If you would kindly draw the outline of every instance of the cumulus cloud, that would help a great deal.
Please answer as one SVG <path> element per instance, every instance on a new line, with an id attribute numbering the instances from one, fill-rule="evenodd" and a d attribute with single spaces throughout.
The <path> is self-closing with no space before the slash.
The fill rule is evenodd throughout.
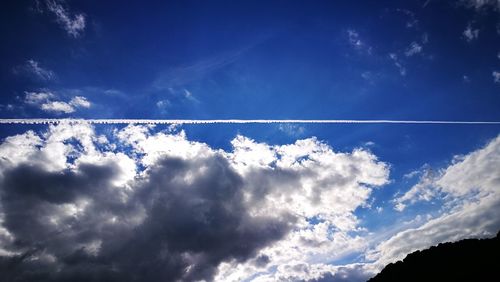
<path id="1" fill-rule="evenodd" d="M 457 156 L 447 168 L 432 171 L 428 165 L 408 175 L 405 179 L 419 178 L 419 183 L 402 196 L 399 202 L 408 205 L 438 197 L 444 200 L 443 209 L 435 216 L 421 215 L 412 223 L 399 228 L 386 240 L 373 243 L 374 238 L 388 235 L 368 233 L 354 211 L 360 207 L 369 207 L 371 191 L 389 182 L 389 166 L 365 149 L 355 149 L 350 152 L 337 152 L 329 145 L 315 138 L 308 138 L 282 145 L 267 144 L 239 135 L 233 139 L 229 150 L 215 149 L 204 143 L 189 140 L 184 132 L 173 129 L 158 131 L 149 126 L 126 126 L 101 136 L 91 124 L 67 122 L 49 126 L 47 131 L 39 133 L 30 131 L 6 138 L 0 146 L 0 268 L 5 277 L 26 281 L 133 281 L 170 280 L 193 281 L 363 281 L 388 263 L 403 257 L 409 252 L 442 242 L 495 234 L 500 227 L 497 212 L 500 206 L 499 179 L 491 170 L 499 166 L 500 136 L 483 147 L 465 156 Z M 334 263 L 354 254 L 367 258 L 366 262 L 344 265 Z M 46 95 L 33 95 L 33 101 L 47 99 Z"/>
<path id="2" fill-rule="evenodd" d="M 473 26 L 469 23 L 465 30 L 464 30 L 462 34 L 463 34 L 464 39 L 468 42 L 470 42 L 478 38 L 479 36 L 479 29 L 475 29 L 471 27 Z"/>
<path id="3" fill-rule="evenodd" d="M 288 145 L 272 145 L 257 142 L 244 136 L 237 136 L 232 142 L 233 149 L 229 151 L 214 149 L 206 144 L 188 140 L 184 132 L 153 132 L 147 126 L 129 126 L 114 131 L 113 136 L 98 135 L 92 125 L 81 123 L 61 123 L 40 134 L 32 131 L 6 138 L 0 146 L 0 268 L 5 276 L 23 281 L 95 281 L 208 280 L 236 277 L 250 278 L 256 269 L 262 271 L 261 279 L 281 277 L 289 267 L 299 270 L 303 268 L 311 269 L 308 274 L 297 274 L 300 280 L 318 279 L 344 271 L 314 260 L 334 259 L 365 244 L 357 234 L 359 222 L 353 211 L 366 203 L 372 189 L 388 182 L 388 166 L 363 148 L 344 153 L 335 151 L 328 145 L 314 138 L 304 139 Z"/>
<path id="4" fill-rule="evenodd" d="M 444 195 L 447 200 L 458 199 L 465 197 L 469 200 L 474 199 L 480 199 L 495 192 L 495 187 L 499 184 L 497 175 L 490 170 L 500 165 L 499 157 L 500 155 L 500 136 L 493 140 L 485 147 L 466 156 L 455 156 L 454 163 L 447 168 L 436 172 L 428 166 L 423 168 L 419 182 L 410 189 L 403 195 L 395 199 L 396 205 L 403 205 L 408 202 L 413 203 L 431 200 L 439 195 Z"/>
<path id="5" fill-rule="evenodd" d="M 37 107 L 42 110 L 48 112 L 59 114 L 64 113 L 66 114 L 75 112 L 79 108 L 88 108 L 92 105 L 85 97 L 81 96 L 74 96 L 69 102 L 61 101 L 56 94 L 48 91 L 43 91 L 41 92 L 25 92 L 24 102 L 29 105 Z"/>
<path id="6" fill-rule="evenodd" d="M 49 92 L 25 92 L 25 103 L 31 104 L 34 105 L 42 104 L 44 102 L 49 100 L 50 99 L 55 98 L 55 96 L 53 93 Z"/>
<path id="7" fill-rule="evenodd" d="M 47 69 L 40 66 L 39 62 L 36 61 L 32 59 L 28 59 L 23 65 L 17 66 L 13 70 L 15 74 L 23 74 L 34 78 L 38 80 L 44 81 L 48 81 L 53 80 L 57 77 L 53 71 Z"/>
<path id="8" fill-rule="evenodd" d="M 75 109 L 69 104 L 65 102 L 59 101 L 48 101 L 48 102 L 41 104 L 40 108 L 45 111 L 49 112 L 60 113 L 71 113 L 75 111 Z"/>
<path id="9" fill-rule="evenodd" d="M 402 259 L 407 254 L 419 249 L 423 249 L 442 242 L 453 241 L 475 237 L 490 237 L 496 234 L 500 228 L 500 218 L 498 212 L 500 208 L 500 194 L 498 190 L 500 183 L 496 169 L 500 166 L 500 135 L 481 148 L 464 156 L 456 156 L 451 165 L 441 170 L 434 177 L 427 172 L 423 174 L 419 183 L 412 188 L 407 193 L 396 201 L 400 203 L 409 202 L 426 201 L 438 195 L 444 201 L 443 207 L 438 215 L 432 216 L 423 224 L 415 228 L 403 230 L 380 244 L 373 250 L 367 254 L 367 258 L 374 261 L 374 266 L 380 268 L 390 262 Z"/>
<path id="10" fill-rule="evenodd" d="M 81 107 L 88 108 L 92 105 L 91 104 L 87 99 L 86 97 L 80 96 L 76 96 L 72 98 L 69 103 L 70 105 L 76 107 Z"/>
<path id="11" fill-rule="evenodd" d="M 79 13 L 72 15 L 71 14 L 68 9 L 63 6 L 63 1 L 50 0 L 46 0 L 46 4 L 47 10 L 55 15 L 56 20 L 67 33 L 71 36 L 76 38 L 80 36 L 83 32 L 85 28 L 86 24 L 86 19 L 83 14 Z"/>
<path id="12" fill-rule="evenodd" d="M 500 83 L 500 72 L 498 71 L 493 71 L 492 74 L 493 78 L 495 83 Z"/>

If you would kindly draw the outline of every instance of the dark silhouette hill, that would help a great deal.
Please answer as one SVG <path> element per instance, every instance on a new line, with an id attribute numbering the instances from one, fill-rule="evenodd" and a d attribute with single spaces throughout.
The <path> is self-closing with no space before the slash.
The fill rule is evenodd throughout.
<path id="1" fill-rule="evenodd" d="M 420 251 L 416 251 L 408 255 L 401 261 L 389 264 L 379 273 L 374 277 L 368 280 L 369 282 L 396 281 L 500 281 L 500 231 L 495 238 L 487 239 L 467 239 L 451 243 L 442 243 L 425 250 Z"/>

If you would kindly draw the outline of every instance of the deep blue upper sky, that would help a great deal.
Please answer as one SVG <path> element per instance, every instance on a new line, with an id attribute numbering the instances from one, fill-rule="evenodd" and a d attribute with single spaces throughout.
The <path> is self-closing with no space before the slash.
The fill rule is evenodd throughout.
<path id="1" fill-rule="evenodd" d="M 478 11 L 447 1 L 417 1 L 367 1 L 362 4 L 345 1 L 316 1 L 307 5 L 299 1 L 151 1 L 146 5 L 138 0 L 125 4 L 121 1 L 71 1 L 66 4 L 70 15 L 81 13 L 85 16 L 85 27 L 76 38 L 68 34 L 48 11 L 39 11 L 33 1 L 10 1 L 1 11 L 1 66 L 2 104 L 16 104 L 16 97 L 22 97 L 24 92 L 45 89 L 69 96 L 71 91 L 79 91 L 95 105 L 91 109 L 74 113 L 75 117 L 182 118 L 371 118 L 469 120 L 499 120 L 499 83 L 495 83 L 492 73 L 499 68 L 498 49 L 500 41 L 495 23 L 499 14 L 490 10 Z M 54 73 L 56 78 L 42 81 L 25 74 L 14 74 L 12 69 L 31 59 Z M 26 108 L 12 112 L 2 111 L 4 117 L 45 116 L 49 114 Z M 478 37 L 467 41 L 463 34 L 468 25 L 479 30 Z M 421 49 L 410 56 L 405 55 L 413 42 Z M 186 90 L 193 99 L 185 98 Z M 166 104 L 156 106 L 162 99 Z"/>

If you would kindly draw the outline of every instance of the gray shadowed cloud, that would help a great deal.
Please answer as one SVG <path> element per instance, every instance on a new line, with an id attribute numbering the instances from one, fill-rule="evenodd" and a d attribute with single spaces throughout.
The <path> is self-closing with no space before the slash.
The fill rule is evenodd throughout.
<path id="1" fill-rule="evenodd" d="M 276 269 L 282 263 L 285 269 L 297 268 L 297 259 L 305 266 L 325 273 L 336 270 L 314 262 L 320 257 L 329 260 L 364 245 L 360 238 L 348 233 L 358 229 L 354 210 L 366 202 L 372 189 L 388 182 L 388 167 L 368 151 L 357 149 L 350 153 L 336 153 L 327 145 L 314 138 L 304 139 L 288 145 L 267 145 L 239 135 L 232 141 L 233 151 L 216 150 L 203 143 L 186 140 L 184 132 L 150 132 L 150 127 L 130 125 L 113 133 L 114 145 L 104 135 L 98 135 L 89 123 L 63 123 L 51 126 L 42 135 L 31 131 L 6 138 L 0 146 L 0 268 L 4 277 L 21 281 L 236 281 L 260 272 L 271 279 L 287 276 Z M 297 279 L 310 280 L 320 276 L 296 272 Z M 312 217 L 322 218 L 320 223 L 312 225 L 305 220 Z M 239 273 L 240 266 L 250 268 Z"/>
<path id="2" fill-rule="evenodd" d="M 114 161 L 102 164 L 76 163 L 74 170 L 52 171 L 35 163 L 18 165 L 13 167 L 4 166 L 0 183 L 1 215 L 8 234 L 2 246 L 14 255 L 1 257 L 0 266 L 3 276 L 20 281 L 182 281 L 211 280 L 222 260 L 242 262 L 255 256 L 258 250 L 283 237 L 291 228 L 295 220 L 290 214 L 253 216 L 249 213 L 243 193 L 243 180 L 224 157 L 214 155 L 205 158 L 187 159 L 168 157 L 158 159 L 144 174 L 128 188 L 117 187 L 113 184 L 121 169 Z"/>

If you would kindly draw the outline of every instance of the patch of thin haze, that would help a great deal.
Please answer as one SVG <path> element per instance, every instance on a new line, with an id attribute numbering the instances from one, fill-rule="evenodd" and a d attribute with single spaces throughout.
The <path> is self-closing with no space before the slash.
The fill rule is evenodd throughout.
<path id="1" fill-rule="evenodd" d="M 277 124 L 287 123 L 290 124 L 500 124 L 500 121 L 460 121 L 438 120 L 352 120 L 330 119 L 317 120 L 313 119 L 76 119 L 35 118 L 31 119 L 0 119 L 0 124 L 52 124 L 69 123 L 76 124 L 80 123 L 87 124 Z"/>

